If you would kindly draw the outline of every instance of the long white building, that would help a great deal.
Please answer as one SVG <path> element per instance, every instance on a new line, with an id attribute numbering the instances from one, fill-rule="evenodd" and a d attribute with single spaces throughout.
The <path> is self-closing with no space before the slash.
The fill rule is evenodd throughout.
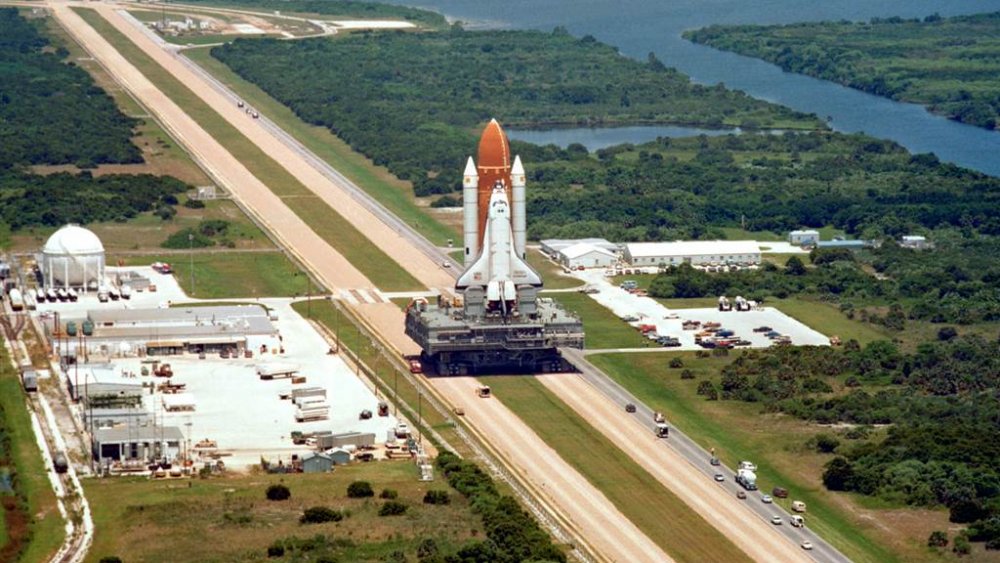
<path id="1" fill-rule="evenodd" d="M 724 265 L 728 264 L 745 265 L 755 265 L 760 263 L 761 257 L 760 247 L 756 241 L 740 241 L 719 240 L 715 241 L 687 241 L 640 243 L 626 243 L 623 255 L 624 260 L 633 266 L 669 266 L 687 263 L 694 265 Z"/>

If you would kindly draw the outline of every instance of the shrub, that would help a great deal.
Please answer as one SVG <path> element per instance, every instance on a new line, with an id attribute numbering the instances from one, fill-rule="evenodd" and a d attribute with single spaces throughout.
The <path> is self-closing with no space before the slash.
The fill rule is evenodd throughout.
<path id="1" fill-rule="evenodd" d="M 202 209 L 206 207 L 203 201 L 195 199 L 187 199 L 183 204 L 186 208 L 193 209 Z"/>
<path id="2" fill-rule="evenodd" d="M 944 327 L 938 330 L 937 335 L 938 340 L 943 341 L 949 341 L 953 339 L 957 336 L 957 332 L 955 328 L 948 326 L 949 327 Z"/>
<path id="3" fill-rule="evenodd" d="M 422 560 L 428 558 L 438 555 L 440 551 L 438 546 L 433 538 L 424 538 L 417 547 L 416 555 L 417 553 L 418 558 Z"/>
<path id="4" fill-rule="evenodd" d="M 833 453 L 840 444 L 840 441 L 835 437 L 825 434 L 819 434 L 815 437 L 816 445 L 816 450 L 821 453 Z"/>
<path id="5" fill-rule="evenodd" d="M 445 505 L 450 504 L 450 499 L 447 491 L 443 490 L 428 490 L 424 496 L 423 501 L 425 504 L 440 505 Z"/>
<path id="6" fill-rule="evenodd" d="M 282 484 L 271 484 L 266 490 L 266 499 L 273 501 L 281 501 L 288 500 L 291 496 L 290 489 L 286 486 Z"/>
<path id="7" fill-rule="evenodd" d="M 671 368 L 680 368 L 684 366 L 684 364 L 682 358 L 678 357 L 673 357 L 675 358 L 672 358 L 669 364 L 670 369 Z"/>
<path id="8" fill-rule="evenodd" d="M 707 395 L 715 388 L 712 382 L 708 380 L 704 380 L 699 383 L 696 393 L 699 395 Z"/>
<path id="9" fill-rule="evenodd" d="M 372 497 L 374 496 L 374 492 L 370 483 L 366 481 L 354 481 L 347 488 L 347 496 L 351 498 L 361 498 Z"/>
<path id="10" fill-rule="evenodd" d="M 333 522 L 340 522 L 343 518 L 343 514 L 338 510 L 322 506 L 311 507 L 306 509 L 300 519 L 300 523 L 304 524 Z"/>
<path id="11" fill-rule="evenodd" d="M 398 498 L 398 492 L 393 489 L 383 489 L 379 495 L 381 499 L 388 499 L 390 500 Z"/>
<path id="12" fill-rule="evenodd" d="M 380 516 L 392 516 L 404 514 L 407 510 L 408 506 L 396 500 L 389 500 L 380 507 L 378 514 Z"/>
<path id="13" fill-rule="evenodd" d="M 285 553 L 285 548 L 280 542 L 276 542 L 267 548 L 267 557 L 272 558 L 283 557 Z"/>
<path id="14" fill-rule="evenodd" d="M 948 543 L 948 536 L 946 532 L 938 530 L 931 533 L 928 539 L 928 547 L 946 547 Z"/>
<path id="15" fill-rule="evenodd" d="M 116 556 L 105 556 L 100 559 L 99 563 L 123 563 L 121 558 Z"/>
<path id="16" fill-rule="evenodd" d="M 682 380 L 686 380 L 695 379 L 695 375 L 693 371 L 689 369 L 685 369 L 681 371 L 680 377 Z M 706 382 L 701 382 L 704 383 Z"/>
<path id="17" fill-rule="evenodd" d="M 953 547 L 952 551 L 956 554 L 960 556 L 964 555 L 968 555 L 971 551 L 971 545 L 969 541 L 965 536 L 960 535 L 955 538 L 953 543 Z"/>

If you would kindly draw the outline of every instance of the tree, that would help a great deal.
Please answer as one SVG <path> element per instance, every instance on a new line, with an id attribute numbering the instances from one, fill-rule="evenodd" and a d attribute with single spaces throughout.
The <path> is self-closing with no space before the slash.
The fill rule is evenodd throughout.
<path id="1" fill-rule="evenodd" d="M 271 484 L 266 490 L 266 499 L 273 501 L 282 501 L 287 500 L 292 496 L 289 488 L 282 484 Z"/>
<path id="2" fill-rule="evenodd" d="M 378 514 L 380 516 L 395 516 L 404 514 L 407 510 L 407 505 L 395 500 L 391 500 L 384 503 L 380 508 Z"/>
<path id="3" fill-rule="evenodd" d="M 798 276 L 806 275 L 807 271 L 801 259 L 796 256 L 792 256 L 787 262 L 785 268 L 785 273 L 789 275 Z"/>
<path id="4" fill-rule="evenodd" d="M 928 539 L 928 547 L 942 548 L 947 546 L 949 542 L 947 532 L 938 530 L 931 533 Z"/>
<path id="5" fill-rule="evenodd" d="M 840 441 L 835 437 L 828 434 L 818 434 L 815 438 L 817 451 L 821 453 L 832 453 L 840 445 Z"/>
<path id="6" fill-rule="evenodd" d="M 847 491 L 850 483 L 854 476 L 854 470 L 852 464 L 845 457 L 837 457 L 826 464 L 825 470 L 823 474 L 823 483 L 830 491 Z"/>
<path id="7" fill-rule="evenodd" d="M 957 555 L 961 556 L 971 554 L 971 545 L 967 537 L 963 535 L 957 535 L 953 543 L 953 547 L 952 551 Z"/>
<path id="8" fill-rule="evenodd" d="M 710 392 L 714 390 L 715 388 L 714 384 L 709 380 L 702 380 L 699 384 L 696 391 L 697 395 L 703 395 L 707 396 Z"/>
<path id="9" fill-rule="evenodd" d="M 370 483 L 366 481 L 353 481 L 347 488 L 347 496 L 351 498 L 359 498 L 372 497 L 374 496 L 374 492 Z"/>
<path id="10" fill-rule="evenodd" d="M 986 516 L 987 514 L 982 505 L 978 500 L 970 499 L 963 499 L 951 504 L 950 509 L 949 520 L 954 523 L 970 523 L 975 522 Z"/>

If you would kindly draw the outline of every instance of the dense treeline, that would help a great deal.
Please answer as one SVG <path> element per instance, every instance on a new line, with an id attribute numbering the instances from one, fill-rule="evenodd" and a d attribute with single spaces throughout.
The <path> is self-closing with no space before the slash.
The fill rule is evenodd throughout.
<path id="1" fill-rule="evenodd" d="M 70 222 L 82 224 L 105 221 L 124 221 L 142 212 L 155 212 L 165 219 L 173 217 L 178 200 L 175 195 L 191 187 L 176 178 L 145 174 L 137 175 L 109 175 L 93 177 L 87 172 L 77 175 L 61 173 L 44 176 L 0 171 L 0 220 L 15 230 L 31 226 L 59 226 Z"/>
<path id="2" fill-rule="evenodd" d="M 436 554 L 431 558 L 420 558 L 421 563 L 461 563 L 469 561 L 485 561 L 501 563 L 516 563 L 532 561 L 558 563 L 567 561 L 565 554 L 553 544 L 547 533 L 539 527 L 536 521 L 520 507 L 514 498 L 499 493 L 490 477 L 475 464 L 461 459 L 446 450 L 437 457 L 435 464 L 448 480 L 449 484 L 470 500 L 471 508 L 481 516 L 486 534 L 486 540 L 470 542 L 452 554 Z"/>
<path id="3" fill-rule="evenodd" d="M 718 394 L 721 398 L 763 403 L 765 410 L 780 411 L 824 424 L 845 423 L 847 443 L 826 440 L 839 456 L 828 462 L 823 478 L 828 489 L 853 491 L 919 506 L 947 505 L 953 522 L 971 524 L 969 534 L 972 541 L 986 541 L 989 547 L 1000 548 L 1000 448 L 1000 356 L 997 352 L 998 343 L 977 337 L 953 337 L 953 332 L 941 331 L 938 342 L 924 343 L 914 353 L 902 354 L 891 341 L 876 341 L 863 348 L 851 341 L 841 349 L 825 347 L 781 347 L 744 353 L 723 369 Z M 871 431 L 871 425 L 890 425 L 883 438 Z"/>
<path id="4" fill-rule="evenodd" d="M 142 163 L 141 152 L 129 141 L 137 121 L 120 113 L 111 98 L 95 84 L 87 72 L 71 64 L 64 64 L 65 50 L 54 50 L 33 23 L 21 17 L 16 8 L 0 8 L 0 95 L 0 169 L 27 164 L 76 164 L 83 167 L 90 167 L 103 163 Z"/>
<path id="5" fill-rule="evenodd" d="M 233 8 L 265 10 L 287 13 L 317 14 L 346 19 L 401 19 L 425 26 L 439 28 L 447 25 L 445 18 L 440 14 L 422 9 L 374 2 L 347 0 L 190 0 L 184 3 L 196 5 L 201 4 Z"/>
<path id="6" fill-rule="evenodd" d="M 920 20 L 906 20 L 897 17 L 872 20 L 868 22 L 829 22 L 766 26 L 714 26 L 685 33 L 685 37 L 695 42 L 764 59 L 788 71 L 806 74 L 890 98 L 924 104 L 932 111 L 959 121 L 991 129 L 996 128 L 1000 117 L 1000 84 L 995 80 L 1000 71 L 1000 12 L 988 14 L 943 18 L 935 14 Z"/>
<path id="7" fill-rule="evenodd" d="M 652 58 L 644 64 L 621 56 L 615 49 L 588 36 L 578 40 L 560 29 L 553 33 L 522 31 L 468 32 L 457 28 L 441 33 L 375 33 L 293 42 L 266 39 L 238 40 L 211 50 L 214 56 L 294 110 L 304 121 L 328 127 L 352 146 L 403 179 L 412 181 L 418 196 L 459 190 L 464 157 L 474 151 L 480 126 L 491 117 L 498 117 L 507 125 L 682 123 L 716 127 L 726 124 L 750 127 L 822 127 L 818 120 L 725 88 L 694 85 L 684 76 Z"/>
<path id="8" fill-rule="evenodd" d="M 811 255 L 815 268 L 804 267 L 798 258 L 792 258 L 783 270 L 767 262 L 759 269 L 717 274 L 710 274 L 687 265 L 669 268 L 655 278 L 649 289 L 651 295 L 666 298 L 689 298 L 737 294 L 757 301 L 803 294 L 817 296 L 824 300 L 838 303 L 847 315 L 883 325 L 894 330 L 904 330 L 907 319 L 946 323 L 967 324 L 1000 320 L 1000 263 L 995 259 L 1000 253 L 1000 237 L 967 237 L 941 230 L 936 232 L 938 243 L 936 251 L 920 251 L 902 248 L 889 240 L 879 248 L 857 253 L 844 249 L 814 250 Z M 887 306 L 889 310 L 883 314 L 874 311 Z M 868 272 L 873 269 L 882 275 L 875 277 Z"/>

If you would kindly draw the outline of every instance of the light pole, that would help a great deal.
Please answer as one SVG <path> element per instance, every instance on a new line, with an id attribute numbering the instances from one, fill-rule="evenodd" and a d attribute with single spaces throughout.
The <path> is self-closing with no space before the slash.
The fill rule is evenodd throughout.
<path id="1" fill-rule="evenodd" d="M 195 291 L 195 281 L 193 263 L 193 244 L 194 234 L 191 232 L 188 233 L 189 247 L 189 257 L 190 277 L 191 295 L 193 298 Z"/>

